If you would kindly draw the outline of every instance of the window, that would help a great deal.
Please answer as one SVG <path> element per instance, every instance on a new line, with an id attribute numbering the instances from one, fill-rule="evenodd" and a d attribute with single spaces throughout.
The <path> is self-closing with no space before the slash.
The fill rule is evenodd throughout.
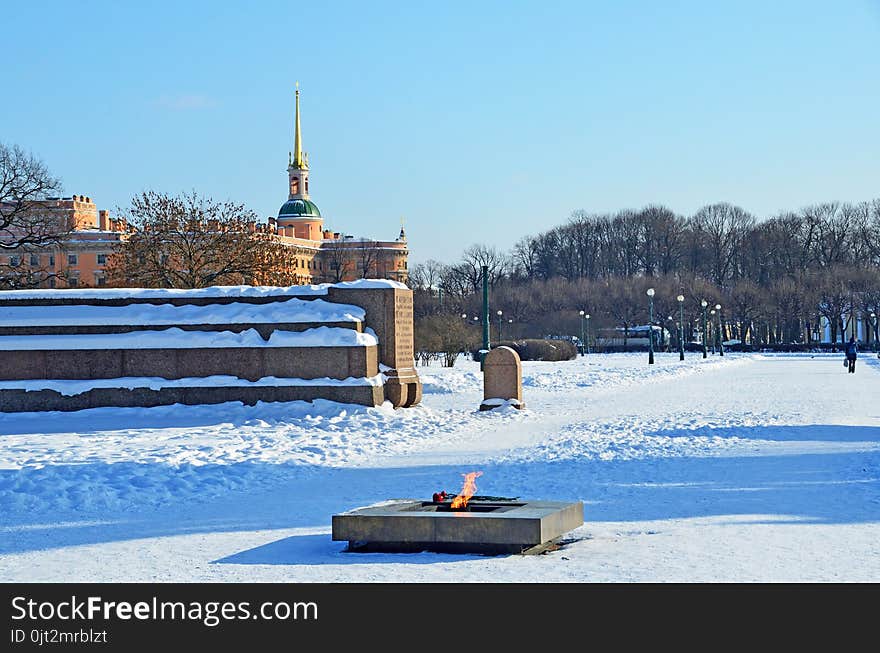
<path id="1" fill-rule="evenodd" d="M 68 257 L 68 264 L 71 265 L 77 265 L 77 255 L 75 254 L 69 254 Z"/>
<path id="2" fill-rule="evenodd" d="M 102 277 L 98 277 L 100 278 L 97 278 L 97 286 L 105 286 L 106 284 L 106 278 Z"/>
<path id="3" fill-rule="evenodd" d="M 33 266 L 39 266 L 39 256 L 35 254 L 31 254 L 30 257 L 30 265 Z"/>
<path id="4" fill-rule="evenodd" d="M 290 191 L 293 196 L 299 193 L 299 180 L 296 176 L 290 179 Z"/>
<path id="5" fill-rule="evenodd" d="M 77 287 L 78 285 L 78 279 L 75 277 L 71 277 L 67 279 L 68 283 L 68 287 Z"/>
<path id="6" fill-rule="evenodd" d="M 106 265 L 106 255 L 104 254 L 98 254 L 97 257 L 97 264 L 100 265 Z"/>
<path id="7" fill-rule="evenodd" d="M 54 255 L 50 255 L 49 258 L 49 265 L 50 267 L 54 267 L 55 263 L 55 257 Z"/>
<path id="8" fill-rule="evenodd" d="M 56 282 L 55 278 L 50 278 L 48 282 L 49 287 L 51 288 L 55 288 L 56 286 Z"/>
<path id="9" fill-rule="evenodd" d="M 11 267 L 17 267 L 20 265 L 21 261 L 20 257 L 16 256 L 10 256 L 9 259 L 9 263 Z"/>

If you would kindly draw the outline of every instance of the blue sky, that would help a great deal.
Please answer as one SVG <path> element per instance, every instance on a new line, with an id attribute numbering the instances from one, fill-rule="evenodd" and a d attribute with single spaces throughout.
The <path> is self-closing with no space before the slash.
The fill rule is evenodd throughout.
<path id="1" fill-rule="evenodd" d="M 601 212 L 661 203 L 684 215 L 716 200 L 734 202 L 761 217 L 823 200 L 860 201 L 880 195 L 880 0 L 737 2 L 381 2 L 17 2 L 4 5 L 4 100 L 0 104 L 0 141 L 21 146 L 39 156 L 64 182 L 66 193 L 89 194 L 102 209 L 123 206 L 140 190 L 189 191 L 245 203 L 265 219 L 286 200 L 286 156 L 292 145 L 293 87 L 300 81 L 304 146 L 310 155 L 312 196 L 332 229 L 375 238 L 394 238 L 405 215 L 413 263 L 432 258 L 452 262 L 468 244 L 482 242 L 507 250 L 520 238 L 565 222 L 574 209 Z"/>

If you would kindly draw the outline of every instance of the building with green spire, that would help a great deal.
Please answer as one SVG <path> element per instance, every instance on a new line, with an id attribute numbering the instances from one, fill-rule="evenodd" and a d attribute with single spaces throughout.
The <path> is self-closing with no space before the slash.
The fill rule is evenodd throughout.
<path id="1" fill-rule="evenodd" d="M 288 157 L 288 197 L 279 210 L 277 217 L 269 218 L 268 229 L 279 237 L 284 244 L 290 247 L 290 272 L 296 279 L 296 283 L 338 282 L 363 278 L 386 278 L 404 282 L 408 279 L 407 263 L 408 251 L 407 239 L 402 228 L 396 240 L 386 241 L 348 235 L 324 227 L 324 218 L 310 195 L 308 154 L 303 150 L 300 107 L 300 92 L 297 84 L 295 92 L 294 127 L 294 146 Z"/>

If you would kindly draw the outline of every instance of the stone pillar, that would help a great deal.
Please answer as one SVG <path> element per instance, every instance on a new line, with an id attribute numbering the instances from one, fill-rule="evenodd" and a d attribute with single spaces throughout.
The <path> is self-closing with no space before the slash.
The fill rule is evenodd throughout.
<path id="1" fill-rule="evenodd" d="M 413 303 L 412 290 L 405 288 L 342 288 L 330 286 L 327 297 L 329 301 L 356 305 L 365 309 L 364 327 L 374 331 L 379 341 L 379 362 L 386 367 L 381 369 L 388 379 L 385 385 L 385 398 L 396 407 L 409 407 L 419 403 L 422 396 L 422 386 L 415 369 L 413 333 Z"/>
<path id="2" fill-rule="evenodd" d="M 522 370 L 520 358 L 515 350 L 506 346 L 499 346 L 492 350 L 485 356 L 484 371 L 484 398 L 479 410 L 487 410 L 506 405 L 510 405 L 520 410 L 526 406 L 522 399 Z"/>

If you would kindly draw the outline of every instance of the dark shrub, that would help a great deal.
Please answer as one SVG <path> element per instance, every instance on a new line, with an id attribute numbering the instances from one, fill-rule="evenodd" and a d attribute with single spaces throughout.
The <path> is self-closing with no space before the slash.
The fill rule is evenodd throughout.
<path id="1" fill-rule="evenodd" d="M 575 359 L 577 355 L 577 349 L 574 343 L 566 340 L 544 339 L 519 339 L 521 340 L 504 341 L 493 343 L 491 347 L 506 346 L 516 351 L 522 361 L 558 361 Z M 474 358 L 479 359 L 479 350 L 473 352 Z"/>

